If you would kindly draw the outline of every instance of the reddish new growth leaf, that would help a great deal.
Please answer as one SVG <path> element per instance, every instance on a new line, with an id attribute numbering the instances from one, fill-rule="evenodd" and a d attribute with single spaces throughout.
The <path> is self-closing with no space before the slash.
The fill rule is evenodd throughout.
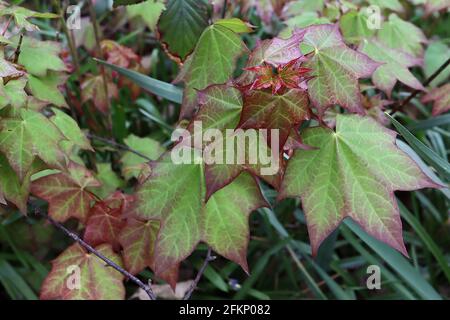
<path id="1" fill-rule="evenodd" d="M 241 115 L 239 127 L 245 129 L 252 128 L 279 129 L 279 149 L 282 149 L 289 135 L 292 128 L 310 117 L 309 102 L 307 92 L 300 89 L 290 89 L 281 94 L 272 94 L 269 92 L 259 90 L 257 91 L 252 91 L 244 96 L 244 106 Z"/>
<path id="2" fill-rule="evenodd" d="M 105 91 L 104 78 L 100 75 L 94 76 L 90 75 L 81 83 L 81 92 L 82 102 L 84 103 L 90 100 L 92 100 L 96 108 L 103 113 L 109 113 L 108 103 L 109 99 L 118 98 L 119 94 L 118 88 L 114 82 L 107 80 L 107 87 Z"/>
<path id="3" fill-rule="evenodd" d="M 434 102 L 433 106 L 432 115 L 435 116 L 441 114 L 450 110 L 450 82 L 438 88 L 433 89 L 433 90 L 422 98 L 422 103 Z"/>
<path id="4" fill-rule="evenodd" d="M 63 172 L 46 176 L 36 180 L 32 183 L 31 192 L 35 195 L 49 202 L 49 215 L 58 222 L 63 222 L 72 217 L 79 219 L 82 223 L 86 221 L 92 201 L 95 200 L 95 196 L 87 189 L 91 187 L 99 187 L 100 183 L 94 178 L 91 172 L 87 170 L 84 166 L 71 162 L 68 166 L 68 172 Z"/>
<path id="5" fill-rule="evenodd" d="M 114 249 L 118 249 L 119 245 L 119 234 L 122 228 L 125 224 L 125 220 L 123 218 L 127 204 L 131 200 L 131 196 L 125 195 L 120 192 L 116 192 L 104 200 L 96 203 L 90 210 L 86 230 L 84 236 L 84 240 L 93 246 L 96 246 L 103 243 L 108 243 L 112 245 Z"/>
<path id="6" fill-rule="evenodd" d="M 297 75 L 299 64 L 304 58 L 300 50 L 300 43 L 304 36 L 304 32 L 297 32 L 288 39 L 273 38 L 273 39 L 261 41 L 251 54 L 244 70 L 244 72 L 237 80 L 238 85 L 244 87 L 250 86 L 257 81 L 259 86 L 267 82 L 267 78 L 272 81 L 276 82 L 273 76 L 274 71 L 278 73 L 282 70 L 284 82 L 291 83 L 292 77 L 292 71 Z M 276 68 L 274 70 L 270 67 Z M 272 86 L 270 85 L 264 88 Z"/>
<path id="7" fill-rule="evenodd" d="M 301 67 L 300 64 L 301 60 L 297 58 L 285 64 L 282 64 L 277 67 L 274 67 L 266 63 L 260 66 L 246 68 L 246 70 L 254 72 L 257 74 L 256 78 L 249 88 L 251 90 L 272 88 L 272 94 L 276 94 L 280 89 L 285 88 L 295 89 L 301 87 L 301 83 L 305 80 L 304 75 L 308 73 L 312 69 Z"/>

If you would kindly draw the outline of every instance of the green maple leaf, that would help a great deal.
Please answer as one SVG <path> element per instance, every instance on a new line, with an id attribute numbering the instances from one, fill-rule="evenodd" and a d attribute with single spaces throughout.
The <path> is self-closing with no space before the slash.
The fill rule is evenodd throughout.
<path id="1" fill-rule="evenodd" d="M 101 198 L 105 198 L 106 197 L 118 189 L 124 187 L 124 181 L 113 171 L 111 167 L 111 163 L 97 163 L 97 168 L 98 172 L 95 177 L 101 182 L 101 187 L 96 190 L 95 193 L 97 195 Z"/>
<path id="2" fill-rule="evenodd" d="M 410 67 L 422 64 L 422 60 L 396 49 L 388 48 L 376 39 L 371 39 L 361 43 L 358 50 L 366 54 L 371 58 L 376 61 L 383 63 L 372 75 L 372 80 L 376 87 L 382 90 L 390 97 L 393 88 L 397 80 L 412 88 L 419 90 L 424 90 L 424 88 L 421 84 L 407 68 Z"/>
<path id="3" fill-rule="evenodd" d="M 57 71 L 66 71 L 67 69 L 63 61 L 59 56 L 61 53 L 61 46 L 59 43 L 51 41 L 41 41 L 28 37 L 24 37 L 22 42 L 20 55 L 19 56 L 18 63 L 24 66 L 29 74 L 40 77 L 46 76 L 48 70 Z"/>
<path id="4" fill-rule="evenodd" d="M 212 84 L 221 84 L 226 82 L 232 77 L 235 67 L 235 62 L 237 58 L 247 50 L 245 45 L 237 34 L 227 28 L 220 25 L 211 25 L 202 34 L 199 40 L 191 58 L 186 63 L 184 73 L 185 88 L 183 96 L 183 102 L 180 114 L 180 118 L 189 118 L 194 112 L 196 107 L 197 91 L 202 90 Z"/>
<path id="5" fill-rule="evenodd" d="M 57 106 L 64 107 L 68 107 L 64 97 L 59 88 L 65 81 L 65 77 L 55 72 L 49 72 L 48 74 L 42 77 L 37 77 L 30 74 L 28 80 L 27 87 L 30 91 L 33 96 L 38 99 L 44 102 L 51 103 Z"/>
<path id="6" fill-rule="evenodd" d="M 388 46 L 389 48 L 400 49 L 409 54 L 418 57 L 423 55 L 423 51 L 422 44 L 428 42 L 422 30 L 411 23 L 403 20 L 395 14 L 391 14 L 388 21 L 383 23 L 378 33 L 378 37 L 380 41 Z"/>
<path id="7" fill-rule="evenodd" d="M 395 146 L 395 133 L 383 127 L 371 118 L 354 115 L 337 115 L 336 124 L 336 131 L 326 128 L 318 127 L 306 129 L 302 137 L 307 144 L 318 148 L 314 150 L 298 150 L 289 161 L 279 197 L 301 197 L 303 208 L 305 212 L 313 254 L 316 254 L 321 243 L 340 223 L 345 217 L 350 217 L 358 223 L 371 235 L 407 255 L 402 236 L 401 221 L 394 195 L 395 190 L 414 190 L 427 187 L 438 187 L 420 169 L 417 164 Z"/>
<path id="8" fill-rule="evenodd" d="M 38 112 L 25 109 L 20 109 L 18 116 L 9 118 L 2 119 L 0 123 L 0 149 L 6 157 L 14 170 L 18 175 L 21 181 L 29 170 L 34 159 L 37 156 L 50 166 L 57 168 L 63 167 L 64 154 L 59 147 L 59 143 L 65 139 L 57 127 L 44 116 Z"/>
<path id="9" fill-rule="evenodd" d="M 172 0 L 167 1 L 167 8 L 162 14 L 158 23 L 158 31 L 159 37 L 169 54 L 177 58 L 182 61 L 193 51 L 202 33 L 208 25 L 209 14 L 207 1 L 203 0 L 186 0 L 182 1 Z"/>
<path id="10" fill-rule="evenodd" d="M 349 43 L 359 43 L 362 39 L 370 37 L 375 34 L 375 30 L 369 29 L 368 24 L 368 18 L 367 14 L 362 11 L 351 10 L 346 13 L 339 19 L 339 23 L 344 39 Z"/>
<path id="11" fill-rule="evenodd" d="M 435 116 L 441 114 L 450 110 L 450 82 L 440 87 L 432 90 L 422 98 L 422 103 L 434 102 L 433 106 L 432 115 Z"/>
<path id="12" fill-rule="evenodd" d="M 27 95 L 24 89 L 28 79 L 22 78 L 17 79 L 9 80 L 5 86 L 1 80 L 0 82 L 0 110 L 8 105 L 10 105 L 15 108 L 19 108 L 24 106 L 27 101 Z"/>
<path id="13" fill-rule="evenodd" d="M 130 135 L 124 139 L 124 143 L 129 147 L 134 150 L 146 156 L 152 160 L 156 160 L 164 151 L 164 149 L 159 142 L 150 138 L 144 138 L 138 137 L 134 135 Z M 122 164 L 122 174 L 127 180 L 133 177 L 138 178 L 141 171 L 142 171 L 143 167 L 148 161 L 148 160 L 134 153 L 128 151 L 123 154 L 120 160 Z"/>
<path id="14" fill-rule="evenodd" d="M 180 262 L 190 255 L 198 243 L 202 241 L 210 245 L 215 252 L 239 264 L 244 270 L 248 271 L 246 259 L 246 250 L 249 237 L 248 216 L 254 209 L 267 205 L 261 194 L 258 186 L 249 174 L 243 173 L 234 181 L 212 195 L 205 204 L 205 192 L 204 169 L 203 164 L 195 164 L 195 159 L 200 155 L 194 150 L 184 149 L 192 152 L 194 162 L 190 164 L 173 164 L 170 151 L 152 165 L 150 177 L 138 188 L 136 195 L 136 206 L 133 213 L 139 218 L 147 220 L 158 220 L 162 223 L 155 246 L 154 258 L 157 262 L 154 269 L 155 273 L 160 276 L 177 267 Z M 177 279 L 176 275 L 171 277 L 172 287 Z"/>
<path id="15" fill-rule="evenodd" d="M 159 228 L 159 222 L 155 220 L 141 221 L 133 218 L 129 218 L 125 226 L 121 231 L 118 238 L 123 250 L 123 257 L 125 266 L 127 271 L 133 274 L 138 274 L 147 267 L 154 268 L 154 258 L 153 260 L 154 252 L 154 248 Z"/>
<path id="16" fill-rule="evenodd" d="M 27 31 L 36 31 L 40 29 L 34 24 L 28 21 L 29 18 L 42 18 L 46 19 L 53 18 L 58 18 L 59 15 L 51 13 L 41 13 L 22 7 L 16 6 L 12 6 L 8 7 L 4 6 L 0 2 L 0 16 L 13 16 L 16 26 L 20 28 L 24 28 Z"/>
<path id="17" fill-rule="evenodd" d="M 124 276 L 114 269 L 108 266 L 101 260 L 93 254 L 89 253 L 78 244 L 74 244 L 68 248 L 52 262 L 52 269 L 44 281 L 41 288 L 40 298 L 44 300 L 52 300 L 56 299 L 71 300 L 121 300 L 125 299 L 125 288 L 123 284 Z M 123 265 L 120 256 L 114 253 L 110 245 L 104 244 L 94 248 L 100 253 L 119 265 Z M 79 277 L 79 288 L 75 287 L 71 287 L 67 284 L 75 282 L 69 278 L 74 278 L 77 274 Z M 79 273 L 74 269 L 77 266 Z"/>
<path id="18" fill-rule="evenodd" d="M 151 31 L 155 31 L 158 20 L 161 14 L 165 8 L 164 1 L 162 0 L 148 0 L 143 2 L 135 4 L 129 5 L 126 8 L 127 14 L 130 19 L 136 17 L 140 17 L 144 21 Z"/>
<path id="19" fill-rule="evenodd" d="M 42 162 L 37 159 L 33 162 L 30 170 L 29 170 L 21 181 L 15 171 L 11 167 L 8 161 L 4 155 L 0 153 L 0 188 L 1 192 L 6 199 L 16 205 L 23 214 L 27 214 L 27 203 L 30 191 L 30 180 L 32 175 L 37 172 L 42 170 L 44 167 Z"/>
<path id="20" fill-rule="evenodd" d="M 64 112 L 56 108 L 52 108 L 54 115 L 49 118 L 52 123 L 60 130 L 67 139 L 68 140 L 63 142 L 68 144 L 66 145 L 69 150 L 76 146 L 82 149 L 93 151 L 93 149 L 89 141 L 83 132 L 82 132 L 77 123 L 73 118 Z"/>
<path id="21" fill-rule="evenodd" d="M 93 193 L 88 190 L 88 188 L 100 187 L 100 183 L 93 177 L 92 173 L 83 166 L 72 162 L 70 162 L 67 168 L 67 172 L 54 173 L 43 177 L 32 182 L 31 192 L 35 195 L 49 202 L 49 215 L 57 221 L 63 222 L 72 217 L 74 217 L 85 223 L 91 206 L 91 202 L 96 199 Z"/>
<path id="22" fill-rule="evenodd" d="M 358 78 L 370 77 L 379 64 L 360 52 L 355 51 L 346 46 L 339 31 L 338 25 L 327 25 L 315 25 L 301 30 L 306 30 L 302 44 L 312 47 L 311 58 L 305 62 L 303 66 L 312 69 L 311 75 L 314 77 L 308 81 L 308 91 L 311 101 L 317 109 L 320 117 L 322 116 L 326 109 L 333 105 L 338 104 L 352 112 L 364 113 L 361 105 Z"/>

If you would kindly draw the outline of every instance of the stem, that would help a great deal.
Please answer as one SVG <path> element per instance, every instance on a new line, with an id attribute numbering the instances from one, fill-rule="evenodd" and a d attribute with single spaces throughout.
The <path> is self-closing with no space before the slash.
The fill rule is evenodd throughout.
<path id="1" fill-rule="evenodd" d="M 227 4 L 228 0 L 224 0 L 224 1 L 221 14 L 222 19 L 224 19 L 226 14 L 227 6 Z"/>
<path id="2" fill-rule="evenodd" d="M 95 39 L 96 41 L 96 46 L 97 56 L 100 58 L 104 59 L 101 48 L 99 31 L 98 28 L 95 10 L 92 0 L 88 0 L 88 3 L 90 15 L 93 26 Z M 108 105 L 108 109 L 110 110 L 110 102 L 109 98 L 107 80 L 105 67 L 102 65 L 100 65 L 100 71 L 102 76 L 103 82 L 103 87 L 105 95 L 106 100 Z M 112 132 L 112 122 L 111 113 L 109 113 L 108 119 L 109 123 L 108 124 L 110 128 L 109 128 Z"/>
<path id="3" fill-rule="evenodd" d="M 1 35 L 3 36 L 5 35 L 10 24 L 13 18 L 13 16 L 11 15 L 8 20 L 7 23 L 6 23 Z"/>
<path id="4" fill-rule="evenodd" d="M 20 34 L 20 36 L 19 40 L 18 45 L 14 53 L 14 56 L 13 63 L 17 64 L 16 63 L 18 62 L 19 56 L 21 52 L 21 47 L 23 39 L 23 34 Z"/>
<path id="5" fill-rule="evenodd" d="M 193 283 L 188 291 L 185 295 L 183 299 L 184 300 L 188 300 L 190 299 L 200 280 L 205 270 L 209 263 L 210 262 L 216 259 L 216 257 L 212 255 L 212 251 L 210 247 L 208 247 L 207 255 L 204 260 L 203 264 L 199 270 Z"/>
<path id="6" fill-rule="evenodd" d="M 425 87 L 431 83 L 441 72 L 445 70 L 448 65 L 450 65 L 450 58 L 449 58 L 423 83 L 424 88 Z M 420 91 L 421 90 L 414 90 L 404 101 L 395 108 L 393 108 L 393 112 L 397 111 L 401 108 L 408 104 Z"/>
<path id="7" fill-rule="evenodd" d="M 60 223 L 56 221 L 49 216 L 44 214 L 37 208 L 35 208 L 35 213 L 45 218 L 53 225 L 62 231 L 71 238 L 79 244 L 89 252 L 93 254 L 103 261 L 109 266 L 113 268 L 128 278 L 136 284 L 145 291 L 151 300 L 156 300 L 156 297 L 153 292 L 150 286 L 147 285 L 111 260 L 100 253 L 95 249 L 83 240 L 75 233 L 74 233 L 68 229 Z"/>
<path id="8" fill-rule="evenodd" d="M 144 154 L 125 145 L 116 142 L 112 140 L 94 135 L 95 134 L 88 133 L 87 135 L 89 139 L 97 140 L 106 144 L 110 145 L 119 149 L 128 151 L 133 153 L 149 161 L 153 161 L 153 160 Z"/>

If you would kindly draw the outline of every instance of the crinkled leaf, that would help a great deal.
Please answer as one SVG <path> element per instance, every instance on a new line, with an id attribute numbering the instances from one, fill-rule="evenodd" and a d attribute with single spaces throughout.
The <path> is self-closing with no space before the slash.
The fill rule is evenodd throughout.
<path id="1" fill-rule="evenodd" d="M 67 249 L 52 262 L 52 268 L 41 288 L 40 298 L 44 300 L 62 299 L 65 300 L 121 300 L 125 299 L 125 288 L 123 284 L 124 276 L 114 269 L 108 266 L 100 259 L 93 254 L 89 253 L 78 244 L 74 244 Z M 98 252 L 111 260 L 117 264 L 122 265 L 121 257 L 114 253 L 110 245 L 104 244 L 95 248 Z M 80 282 L 78 289 L 76 281 L 77 276 Z"/>
<path id="2" fill-rule="evenodd" d="M 118 238 L 123 250 L 123 257 L 126 270 L 133 274 L 137 274 L 147 267 L 153 268 L 153 261 L 154 249 L 159 227 L 159 222 L 155 220 L 141 221 L 133 218 L 129 218 L 125 226 L 121 231 Z"/>
<path id="3" fill-rule="evenodd" d="M 59 168 L 63 165 L 64 155 L 59 147 L 59 143 L 64 140 L 64 137 L 55 125 L 44 116 L 38 112 L 25 109 L 21 109 L 17 117 L 3 119 L 0 123 L 0 149 L 7 158 L 12 167 L 19 177 L 21 181 L 29 170 L 32 163 L 36 156 L 42 159 L 44 162 L 53 167 Z"/>
<path id="4" fill-rule="evenodd" d="M 199 242 L 203 241 L 212 247 L 215 252 L 241 265 L 247 271 L 246 250 L 249 237 L 248 223 L 247 219 L 251 211 L 266 204 L 254 179 L 246 173 L 241 174 L 237 179 L 222 189 L 213 194 L 205 205 L 205 184 L 203 176 L 204 169 L 202 164 L 174 164 L 171 159 L 171 155 L 169 151 L 157 162 L 153 163 L 151 175 L 138 189 L 136 194 L 137 202 L 134 213 L 142 219 L 155 219 L 161 221 L 161 227 L 155 246 L 155 273 L 162 276 L 169 270 L 174 268 L 191 253 Z M 177 276 L 171 276 L 170 282 L 174 287 Z M 197 152 L 185 149 L 196 158 L 199 156 Z"/>
<path id="5" fill-rule="evenodd" d="M 383 64 L 373 73 L 372 80 L 376 87 L 382 90 L 390 97 L 393 88 L 397 80 L 412 88 L 419 90 L 424 90 L 422 85 L 407 68 L 410 67 L 422 64 L 422 60 L 396 49 L 392 49 L 387 47 L 375 39 L 362 42 L 358 50 L 368 55 L 370 58 Z"/>
<path id="6" fill-rule="evenodd" d="M 416 57 L 423 56 L 423 51 L 422 44 L 428 42 L 422 30 L 411 23 L 403 20 L 395 14 L 391 14 L 388 21 L 383 23 L 378 33 L 379 40 L 391 48 L 403 50 L 405 52 Z"/>
<path id="7" fill-rule="evenodd" d="M 314 150 L 298 150 L 289 161 L 282 187 L 281 197 L 293 196 L 301 198 L 306 217 L 313 253 L 316 254 L 321 243 L 331 232 L 335 230 L 344 218 L 350 217 L 357 222 L 371 235 L 407 255 L 402 236 L 401 220 L 394 197 L 394 190 L 414 190 L 427 187 L 436 187 L 436 184 L 431 181 L 412 160 L 395 145 L 395 132 L 386 129 L 369 117 L 363 117 L 356 115 L 338 115 L 336 121 L 336 131 L 326 128 L 317 127 L 308 129 L 302 135 L 305 143 L 318 148 Z"/>
<path id="8" fill-rule="evenodd" d="M 144 155 L 152 160 L 156 160 L 164 151 L 164 149 L 159 142 L 150 138 L 144 138 L 138 137 L 134 135 L 130 135 L 124 139 L 124 143 L 129 147 L 134 150 Z M 131 179 L 133 177 L 138 178 L 144 164 L 148 163 L 148 160 L 134 153 L 127 151 L 121 158 L 122 168 L 122 172 L 123 176 L 127 179 Z"/>
<path id="9" fill-rule="evenodd" d="M 450 110 L 450 82 L 438 88 L 434 89 L 423 97 L 422 100 L 423 103 L 433 102 L 433 106 L 432 115 L 435 116 L 441 114 Z"/>
<path id="10" fill-rule="evenodd" d="M 57 71 L 66 71 L 67 69 L 63 61 L 59 56 L 61 53 L 61 47 L 59 43 L 51 41 L 41 41 L 28 37 L 24 37 L 22 42 L 20 55 L 19 56 L 18 63 L 24 66 L 29 74 L 39 77 L 43 77 L 46 76 L 48 70 Z"/>
<path id="11" fill-rule="evenodd" d="M 91 172 L 87 170 L 84 166 L 71 162 L 68 166 L 67 171 L 49 175 L 38 179 L 32 182 L 31 192 L 38 197 L 43 199 L 49 202 L 49 215 L 57 221 L 63 222 L 72 217 L 78 218 L 81 222 L 86 222 L 87 217 L 91 204 L 95 197 L 87 188 L 99 187 L 100 183 L 95 179 Z"/>
<path id="12" fill-rule="evenodd" d="M 182 1 L 170 0 L 167 3 L 166 9 L 162 14 L 158 23 L 158 29 L 159 37 L 170 55 L 182 61 L 193 51 L 203 31 L 208 25 L 209 14 L 207 1 L 203 0 L 186 0 Z"/>
<path id="13" fill-rule="evenodd" d="M 338 104 L 352 112 L 364 113 L 361 107 L 359 83 L 358 85 L 358 78 L 370 77 L 379 64 L 360 52 L 354 51 L 345 45 L 337 25 L 321 25 L 311 26 L 305 29 L 306 31 L 303 43 L 313 48 L 312 57 L 304 63 L 304 66 L 312 69 L 311 75 L 314 77 L 308 81 L 308 91 L 311 101 L 318 110 L 319 115 L 322 116 L 325 110 L 330 106 Z"/>
<path id="14" fill-rule="evenodd" d="M 229 29 L 220 25 L 212 25 L 203 32 L 198 42 L 190 62 L 187 66 L 185 78 L 185 88 L 183 98 L 183 103 L 180 118 L 185 118 L 189 117 L 194 113 L 196 106 L 197 94 L 197 90 L 202 90 L 212 84 L 221 84 L 226 82 L 232 77 L 235 66 L 235 62 L 238 57 L 246 51 L 246 47 L 238 35 Z"/>
<path id="15" fill-rule="evenodd" d="M 151 31 L 155 31 L 158 20 L 161 14 L 165 8 L 164 1 L 162 0 L 148 0 L 143 2 L 130 5 L 126 7 L 128 17 L 131 19 L 135 17 L 140 17 L 145 23 Z"/>

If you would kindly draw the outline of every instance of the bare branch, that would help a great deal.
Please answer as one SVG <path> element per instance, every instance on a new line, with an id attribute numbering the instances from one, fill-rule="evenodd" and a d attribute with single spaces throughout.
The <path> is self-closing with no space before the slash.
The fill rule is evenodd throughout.
<path id="1" fill-rule="evenodd" d="M 216 259 L 216 257 L 212 256 L 212 252 L 211 248 L 208 248 L 207 255 L 204 260 L 203 264 L 199 270 L 195 279 L 192 285 L 184 297 L 183 300 L 188 300 L 190 299 L 200 280 L 205 270 L 209 263 L 210 262 Z"/>

